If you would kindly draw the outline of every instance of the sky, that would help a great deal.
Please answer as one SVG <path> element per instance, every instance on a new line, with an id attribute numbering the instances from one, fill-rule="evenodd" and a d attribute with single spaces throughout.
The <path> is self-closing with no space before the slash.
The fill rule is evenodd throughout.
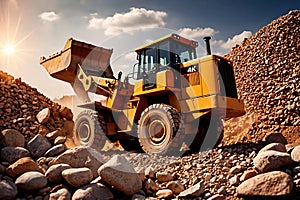
<path id="1" fill-rule="evenodd" d="M 203 36 L 212 36 L 211 45 L 212 53 L 222 55 L 230 52 L 231 48 L 241 43 L 244 39 L 249 37 L 260 29 L 279 17 L 286 14 L 291 10 L 300 9 L 300 0 L 243 0 L 163 0 L 58 0 L 0 0 L 0 69 L 16 77 L 21 77 L 23 81 L 36 88 L 51 99 L 73 94 L 71 86 L 67 83 L 53 79 L 39 63 L 40 57 L 50 55 L 63 49 L 68 38 L 72 38 L 106 48 L 113 48 L 111 63 L 115 75 L 120 71 L 126 74 L 131 72 L 132 66 L 136 63 L 134 49 L 142 45 L 171 33 L 176 33 L 199 42 L 199 46 L 197 50 L 198 58 L 205 55 Z"/>

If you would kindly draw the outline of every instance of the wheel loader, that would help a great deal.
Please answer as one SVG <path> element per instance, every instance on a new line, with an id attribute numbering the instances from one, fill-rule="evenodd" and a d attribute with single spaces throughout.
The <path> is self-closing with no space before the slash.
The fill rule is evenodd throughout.
<path id="1" fill-rule="evenodd" d="M 208 55 L 197 59 L 196 50 L 199 42 L 182 37 L 177 34 L 171 34 L 135 49 L 137 61 L 132 68 L 132 72 L 123 77 L 120 71 L 116 78 L 110 64 L 110 60 L 113 50 L 78 41 L 70 38 L 62 51 L 47 57 L 40 57 L 40 63 L 52 77 L 70 83 L 78 97 L 82 98 L 83 103 L 77 106 L 85 109 L 77 116 L 73 138 L 80 145 L 90 146 L 98 150 L 102 149 L 106 141 L 119 142 L 127 150 L 139 150 L 151 154 L 167 155 L 182 152 L 182 144 L 188 150 L 193 152 L 213 147 L 219 144 L 223 136 L 223 121 L 229 118 L 241 116 L 245 113 L 243 100 L 238 99 L 233 66 L 231 62 L 223 57 L 211 54 L 209 42 L 210 36 L 205 38 Z M 98 94 L 100 100 L 91 100 L 89 94 Z"/>

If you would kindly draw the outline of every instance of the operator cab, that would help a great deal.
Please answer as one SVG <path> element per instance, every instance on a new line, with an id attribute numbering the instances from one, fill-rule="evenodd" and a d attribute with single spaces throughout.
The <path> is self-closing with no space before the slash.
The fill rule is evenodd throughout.
<path id="1" fill-rule="evenodd" d="M 196 58 L 197 57 L 195 48 L 198 47 L 198 42 L 184 38 L 176 34 L 171 34 L 162 38 L 140 47 L 135 50 L 137 53 L 138 64 L 134 68 L 133 74 L 137 80 L 142 79 L 144 80 L 144 90 L 156 88 L 156 74 L 161 71 L 167 70 L 172 70 L 174 73 L 174 83 L 175 87 L 180 87 L 180 77 L 179 79 L 180 71 L 180 64 Z"/>

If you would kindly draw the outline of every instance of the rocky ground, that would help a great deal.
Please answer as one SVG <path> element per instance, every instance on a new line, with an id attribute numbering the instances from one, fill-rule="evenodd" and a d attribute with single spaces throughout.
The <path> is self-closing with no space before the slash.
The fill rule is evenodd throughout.
<path id="1" fill-rule="evenodd" d="M 221 146 L 217 148 L 196 154 L 186 155 L 180 158 L 132 153 L 119 150 L 112 150 L 100 153 L 88 147 L 81 147 L 69 148 L 67 136 L 72 133 L 73 124 L 71 111 L 67 108 L 53 102 L 20 80 L 0 71 L 0 199 L 108 199 L 206 199 L 211 200 L 234 199 L 300 199 L 300 171 L 299 118 L 299 61 L 299 31 L 300 11 L 293 11 L 279 18 L 260 30 L 226 56 L 234 62 L 239 94 L 244 99 L 247 107 L 247 114 L 239 119 L 233 119 L 226 123 L 226 134 Z"/>

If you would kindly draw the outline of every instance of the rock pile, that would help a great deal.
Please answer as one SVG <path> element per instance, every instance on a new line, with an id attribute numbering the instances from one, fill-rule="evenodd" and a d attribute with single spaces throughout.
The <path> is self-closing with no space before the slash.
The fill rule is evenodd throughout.
<path id="1" fill-rule="evenodd" d="M 118 156 L 113 157 L 110 161 L 104 164 L 104 159 L 102 155 L 95 150 L 88 147 L 76 147 L 73 149 L 66 150 L 63 144 L 52 146 L 49 140 L 45 137 L 38 134 L 29 141 L 25 149 L 24 145 L 18 146 L 6 146 L 1 149 L 0 178 L 0 199 L 13 199 L 17 198 L 28 199 L 75 199 L 90 198 L 99 196 L 103 199 L 114 199 L 114 196 L 110 188 L 101 183 L 105 181 L 126 195 L 131 195 L 140 191 L 142 187 L 142 183 L 139 176 L 125 158 Z M 13 141 L 15 137 L 11 134 L 5 136 L 9 141 Z M 18 138 L 23 135 L 14 129 L 15 133 L 19 133 Z"/>
<path id="2" fill-rule="evenodd" d="M 274 143 L 277 142 L 271 138 L 275 135 L 271 134 L 268 138 L 268 141 L 257 144 L 238 144 L 221 148 L 215 149 L 205 152 L 184 157 L 164 168 L 157 171 L 155 175 L 148 179 L 144 184 L 144 191 L 149 194 L 158 197 L 163 194 L 169 198 L 199 198 L 212 200 L 219 199 L 241 199 L 253 197 L 256 199 L 272 199 L 276 197 L 295 200 L 300 198 L 300 194 L 299 190 L 300 186 L 300 175 L 299 154 L 300 146 L 293 148 L 290 144 Z M 277 132 L 275 137 L 278 138 Z"/>
<path id="3" fill-rule="evenodd" d="M 300 73 L 299 75 L 300 67 L 300 34 L 300 10 L 295 10 L 273 21 L 268 25 L 262 28 L 256 33 L 249 38 L 244 40 L 241 44 L 233 49 L 226 57 L 233 61 L 235 69 L 236 79 L 239 97 L 245 100 L 247 114 L 238 121 L 235 119 L 227 123 L 227 135 L 233 135 L 244 130 L 245 134 L 241 138 L 235 139 L 238 141 L 256 141 L 262 138 L 271 131 L 277 131 L 281 130 L 290 142 L 296 144 L 300 143 L 298 136 L 300 129 Z M 232 138 L 227 140 L 227 144 L 234 140 Z M 248 121 L 249 124 L 243 123 Z"/>
<path id="4" fill-rule="evenodd" d="M 48 98 L 38 92 L 37 89 L 33 88 L 21 81 L 21 79 L 15 79 L 6 73 L 0 71 L 0 131 L 7 129 L 13 129 L 18 131 L 25 136 L 25 141 L 26 143 L 37 134 L 45 136 L 48 134 L 56 136 L 59 135 L 65 136 L 65 134 L 71 134 L 72 132 L 72 112 L 67 107 L 63 107 L 53 102 Z"/>

